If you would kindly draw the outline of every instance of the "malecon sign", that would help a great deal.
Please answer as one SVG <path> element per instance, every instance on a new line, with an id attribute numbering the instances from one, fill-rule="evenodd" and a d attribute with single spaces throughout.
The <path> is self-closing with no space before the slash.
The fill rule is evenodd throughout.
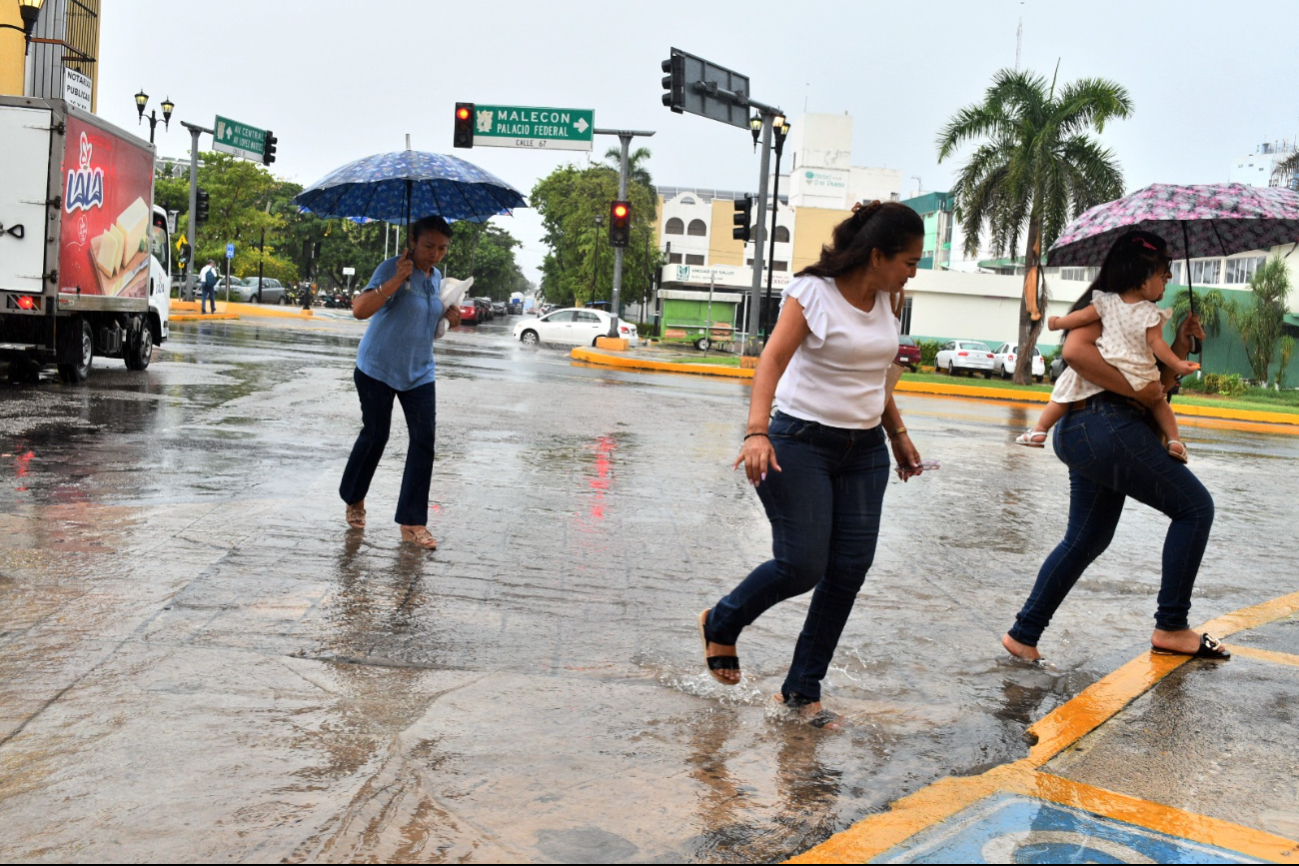
<path id="1" fill-rule="evenodd" d="M 589 151 L 593 149 L 594 110 L 541 107 L 501 106 L 476 104 L 475 110 L 473 145 L 537 149 Z"/>

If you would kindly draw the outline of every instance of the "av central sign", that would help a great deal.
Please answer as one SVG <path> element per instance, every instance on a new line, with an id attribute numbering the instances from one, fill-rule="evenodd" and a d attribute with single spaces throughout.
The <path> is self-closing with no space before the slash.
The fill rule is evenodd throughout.
<path id="1" fill-rule="evenodd" d="M 557 150 L 591 151 L 593 146 L 594 110 L 541 107 L 503 106 L 477 104 L 474 107 L 474 123 L 473 146 L 485 146 Z"/>

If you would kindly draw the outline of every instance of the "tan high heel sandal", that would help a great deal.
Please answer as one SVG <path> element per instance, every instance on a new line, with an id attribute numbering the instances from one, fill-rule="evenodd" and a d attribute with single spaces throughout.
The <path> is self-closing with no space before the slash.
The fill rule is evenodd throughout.
<path id="1" fill-rule="evenodd" d="M 366 512 L 364 506 L 364 499 L 356 503 L 347 505 L 346 510 L 346 520 L 349 526 L 355 529 L 364 529 L 366 524 Z"/>
<path id="2" fill-rule="evenodd" d="M 402 541 L 414 544 L 429 550 L 437 550 L 437 543 L 425 526 L 403 526 L 400 527 Z"/>

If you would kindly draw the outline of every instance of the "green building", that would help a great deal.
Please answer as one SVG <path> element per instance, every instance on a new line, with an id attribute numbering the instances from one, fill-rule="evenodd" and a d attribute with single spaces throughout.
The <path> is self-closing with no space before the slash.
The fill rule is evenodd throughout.
<path id="1" fill-rule="evenodd" d="M 943 270 L 949 267 L 951 260 L 951 251 L 954 214 L 954 200 L 949 192 L 930 192 L 902 202 L 920 214 L 924 221 L 925 235 L 922 257 L 917 266 L 922 269 Z"/>

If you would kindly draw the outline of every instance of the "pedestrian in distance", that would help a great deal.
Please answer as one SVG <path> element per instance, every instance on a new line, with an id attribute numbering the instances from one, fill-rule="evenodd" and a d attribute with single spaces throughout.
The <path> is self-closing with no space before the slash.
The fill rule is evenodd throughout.
<path id="1" fill-rule="evenodd" d="M 743 465 L 772 525 L 773 558 L 755 568 L 735 589 L 697 617 L 708 671 L 721 683 L 734 686 L 742 679 L 736 645 L 743 629 L 780 601 L 813 591 L 810 607 L 777 701 L 794 716 L 819 728 L 838 728 L 839 716 L 821 706 L 821 686 L 864 578 L 873 561 L 890 465 L 887 435 L 903 481 L 925 469 L 885 383 L 898 348 L 899 322 L 893 303 L 915 271 L 922 254 L 924 226 L 919 214 L 899 202 L 856 205 L 853 215 L 838 225 L 817 263 L 801 271 L 782 293 L 781 312 L 755 371 L 748 422 L 736 468 Z"/>
<path id="2" fill-rule="evenodd" d="M 1198 370 L 1200 365 L 1176 357 L 1163 338 L 1163 328 L 1172 312 L 1153 303 L 1164 295 L 1165 281 L 1162 273 L 1152 273 L 1148 279 L 1120 293 L 1101 292 L 1089 293 L 1090 304 L 1076 305 L 1067 316 L 1051 316 L 1047 323 L 1050 330 L 1072 330 L 1100 321 L 1102 331 L 1096 345 L 1105 361 L 1122 372 L 1135 391 L 1161 379 L 1160 364 L 1180 377 Z M 1015 439 L 1015 444 L 1044 448 L 1048 431 L 1063 417 L 1069 405 L 1105 390 L 1086 381 L 1070 368 L 1066 370 L 1056 383 L 1048 406 L 1035 426 Z M 1171 405 L 1165 400 L 1156 400 L 1151 408 L 1152 418 L 1164 438 L 1166 450 L 1176 459 L 1185 464 L 1188 458 Z M 1155 236 L 1145 232 L 1131 232 L 1129 242 L 1142 246 L 1147 253 L 1156 253 Z M 1129 257 L 1135 262 L 1140 255 Z"/>
<path id="3" fill-rule="evenodd" d="M 443 218 L 426 217 L 409 226 L 409 246 L 405 253 L 382 262 L 352 306 L 354 317 L 371 321 L 361 341 L 353 377 L 361 405 L 362 429 L 351 452 L 338 492 L 346 505 L 346 523 L 355 530 L 366 528 L 365 498 L 389 436 L 394 397 L 401 403 L 409 434 L 409 445 L 395 517 L 403 541 L 432 551 L 438 545 L 427 528 L 429 492 L 435 453 L 435 367 L 433 345 L 439 321 L 445 317 L 452 328 L 460 323 L 459 308 L 444 309 L 438 293 L 442 276 L 435 266 L 447 255 L 452 230 Z"/>
<path id="4" fill-rule="evenodd" d="M 209 259 L 199 275 L 201 286 L 201 293 L 200 314 L 206 314 L 209 302 L 212 315 L 216 312 L 215 306 L 216 288 L 219 277 L 214 259 Z"/>
<path id="5" fill-rule="evenodd" d="M 1070 503 L 1065 536 L 1040 568 L 1035 585 L 1002 644 L 1016 658 L 1042 666 L 1038 643 L 1053 615 L 1085 570 L 1110 544 L 1129 496 L 1164 513 L 1172 519 L 1163 545 L 1162 576 L 1151 643 L 1152 651 L 1225 661 L 1230 655 L 1212 635 L 1195 633 L 1188 625 L 1191 596 L 1215 514 L 1211 495 L 1180 458 L 1166 450 L 1149 408 L 1166 399 L 1176 375 L 1172 368 L 1164 369 L 1163 378 L 1136 389 L 1122 369 L 1107 362 L 1099 346 L 1103 336 L 1102 322 L 1096 321 L 1071 331 L 1063 347 L 1065 359 L 1078 376 L 1103 391 L 1069 403 L 1063 418 L 1055 427 L 1055 454 L 1069 467 Z M 1095 281 L 1073 308 L 1084 309 L 1100 291 L 1120 295 L 1141 287 L 1156 300 L 1172 276 L 1166 241 L 1148 232 L 1128 232 L 1114 242 Z M 1205 337 L 1197 317 L 1191 314 L 1179 325 L 1171 350 L 1177 359 L 1186 359 L 1193 337 Z"/>

